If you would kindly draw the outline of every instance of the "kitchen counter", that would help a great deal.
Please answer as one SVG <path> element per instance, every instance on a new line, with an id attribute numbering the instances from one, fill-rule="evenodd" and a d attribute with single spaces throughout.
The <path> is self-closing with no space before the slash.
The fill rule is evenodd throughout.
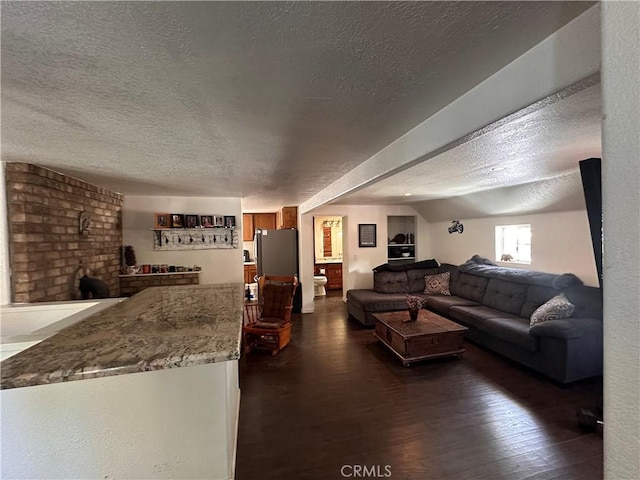
<path id="1" fill-rule="evenodd" d="M 244 262 L 244 265 L 254 265 L 257 263 L 254 261 L 250 261 L 248 262 Z"/>
<path id="2" fill-rule="evenodd" d="M 166 369 L 234 360 L 239 359 L 242 319 L 242 309 L 244 289 L 242 284 L 221 284 L 217 285 L 192 285 L 149 288 L 130 298 L 65 329 L 36 345 L 2 362 L 0 388 L 7 389 Z"/>
<path id="3" fill-rule="evenodd" d="M 320 258 L 316 259 L 315 264 L 342 264 L 343 262 L 342 258 L 332 258 L 329 257 L 325 258 Z"/>

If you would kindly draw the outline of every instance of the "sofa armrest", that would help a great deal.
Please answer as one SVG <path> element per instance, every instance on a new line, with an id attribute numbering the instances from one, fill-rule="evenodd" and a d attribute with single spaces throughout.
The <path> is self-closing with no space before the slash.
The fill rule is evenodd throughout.
<path id="1" fill-rule="evenodd" d="M 537 324 L 530 328 L 530 334 L 536 337 L 550 337 L 566 339 L 577 338 L 590 334 L 598 333 L 602 334 L 603 330 L 603 325 L 601 320 L 590 318 L 565 318 L 567 319 L 550 320 Z"/>

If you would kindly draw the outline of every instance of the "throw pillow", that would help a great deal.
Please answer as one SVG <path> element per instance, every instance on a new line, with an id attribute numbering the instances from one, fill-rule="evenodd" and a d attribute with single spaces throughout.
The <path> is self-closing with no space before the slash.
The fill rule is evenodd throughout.
<path id="1" fill-rule="evenodd" d="M 439 273 L 441 274 L 427 275 L 425 277 L 425 287 L 424 294 L 434 294 L 451 295 L 449 288 L 450 276 L 450 272 Z"/>
<path id="2" fill-rule="evenodd" d="M 539 323 L 550 320 L 561 319 L 570 317 L 576 307 L 566 298 L 566 296 L 562 293 L 555 296 L 539 307 L 534 311 L 530 318 L 530 326 L 533 326 Z"/>

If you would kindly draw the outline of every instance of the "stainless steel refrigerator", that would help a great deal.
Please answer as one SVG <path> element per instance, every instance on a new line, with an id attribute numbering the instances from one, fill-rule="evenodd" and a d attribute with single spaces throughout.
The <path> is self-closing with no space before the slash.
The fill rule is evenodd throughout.
<path id="1" fill-rule="evenodd" d="M 258 276 L 265 274 L 269 275 L 284 276 L 298 275 L 298 231 L 295 229 L 283 229 L 279 230 L 263 229 L 257 229 L 255 233 L 254 245 L 255 251 L 255 258 Z"/>

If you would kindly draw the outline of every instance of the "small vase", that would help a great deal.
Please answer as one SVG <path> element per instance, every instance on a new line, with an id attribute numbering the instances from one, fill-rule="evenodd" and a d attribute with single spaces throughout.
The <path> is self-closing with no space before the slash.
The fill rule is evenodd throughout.
<path id="1" fill-rule="evenodd" d="M 409 309 L 409 320 L 410 322 L 414 322 L 418 319 L 419 309 Z"/>

